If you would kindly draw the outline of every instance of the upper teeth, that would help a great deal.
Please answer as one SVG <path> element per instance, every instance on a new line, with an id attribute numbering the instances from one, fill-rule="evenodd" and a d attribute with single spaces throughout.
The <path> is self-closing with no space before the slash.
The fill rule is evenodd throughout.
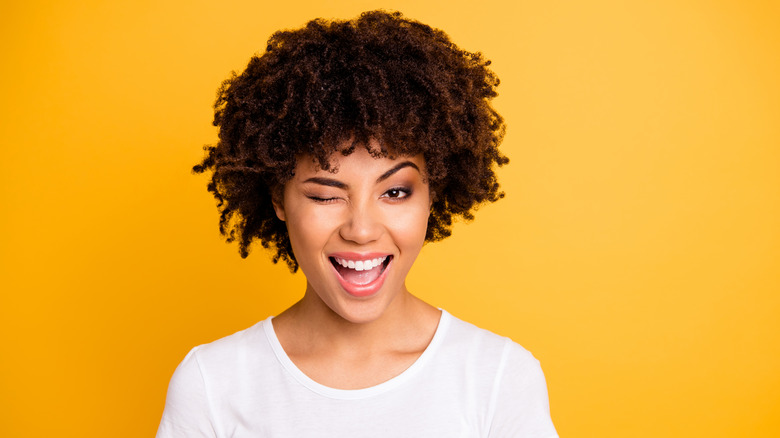
<path id="1" fill-rule="evenodd" d="M 339 258 L 334 258 L 337 263 L 342 266 L 346 268 L 353 269 L 357 271 L 370 270 L 382 264 L 386 260 L 387 256 L 376 258 L 368 260 L 358 260 L 358 261 Z"/>

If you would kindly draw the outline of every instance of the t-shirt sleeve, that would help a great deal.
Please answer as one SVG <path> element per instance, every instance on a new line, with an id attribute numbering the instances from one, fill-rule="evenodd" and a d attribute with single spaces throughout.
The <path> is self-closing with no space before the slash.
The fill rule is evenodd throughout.
<path id="1" fill-rule="evenodd" d="M 539 361 L 527 351 L 513 342 L 508 341 L 503 356 L 501 365 L 494 390 L 494 399 L 492 403 L 493 412 L 489 435 L 490 438 L 557 438 L 558 436 L 551 420 L 546 382 Z"/>
<path id="2" fill-rule="evenodd" d="M 157 433 L 156 438 L 177 438 L 181 437 L 194 438 L 216 437 L 215 429 L 206 388 L 197 355 L 198 347 L 194 347 L 176 369 L 169 384 L 163 415 Z"/>

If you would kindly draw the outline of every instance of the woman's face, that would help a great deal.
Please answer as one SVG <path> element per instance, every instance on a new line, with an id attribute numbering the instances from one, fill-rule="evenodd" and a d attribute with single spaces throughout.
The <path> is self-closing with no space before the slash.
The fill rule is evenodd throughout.
<path id="1" fill-rule="evenodd" d="M 298 159 L 294 177 L 285 185 L 282 202 L 275 204 L 277 216 L 286 223 L 294 254 L 307 279 L 307 299 L 324 305 L 344 319 L 356 323 L 374 321 L 386 311 L 400 294 L 406 294 L 405 279 L 424 242 L 431 203 L 428 185 L 424 176 L 425 164 L 422 156 L 395 158 L 374 158 L 361 146 L 348 156 L 334 154 L 331 162 L 337 172 L 333 173 L 319 169 L 310 156 Z"/>

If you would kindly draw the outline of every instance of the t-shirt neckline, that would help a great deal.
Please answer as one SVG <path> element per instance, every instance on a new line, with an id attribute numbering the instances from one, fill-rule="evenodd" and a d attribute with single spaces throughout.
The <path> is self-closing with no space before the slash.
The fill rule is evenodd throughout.
<path id="1" fill-rule="evenodd" d="M 277 359 L 287 372 L 299 383 L 308 389 L 316 393 L 330 398 L 346 400 L 352 400 L 372 397 L 386 392 L 398 387 L 410 379 L 423 368 L 426 363 L 442 342 L 451 320 L 451 315 L 441 308 L 441 315 L 437 328 L 428 346 L 412 365 L 398 375 L 386 381 L 371 387 L 358 389 L 339 389 L 326 386 L 315 381 L 302 372 L 292 361 L 284 350 L 275 333 L 272 322 L 273 316 L 267 318 L 262 324 L 264 332 Z"/>

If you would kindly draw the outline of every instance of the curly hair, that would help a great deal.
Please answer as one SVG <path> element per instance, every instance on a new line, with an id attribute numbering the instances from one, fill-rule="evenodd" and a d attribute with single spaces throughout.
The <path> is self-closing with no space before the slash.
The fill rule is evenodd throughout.
<path id="1" fill-rule="evenodd" d="M 272 35 L 263 54 L 252 57 L 244 71 L 222 82 L 214 107 L 214 125 L 219 128 L 218 144 L 205 147 L 206 157 L 192 169 L 195 173 L 211 172 L 208 189 L 217 200 L 220 213 L 219 229 L 228 242 L 238 241 L 241 257 L 247 257 L 252 240 L 258 239 L 264 248 L 274 250 L 273 263 L 283 259 L 294 273 L 298 267 L 284 222 L 277 218 L 272 202 L 293 175 L 297 157 L 308 153 L 322 169 L 334 172 L 329 159 L 335 151 L 347 155 L 362 146 L 374 157 L 423 155 L 433 201 L 425 241 L 435 241 L 450 236 L 454 216 L 471 221 L 475 208 L 503 197 L 493 168 L 509 161 L 498 149 L 505 132 L 504 120 L 490 105 L 499 81 L 481 54 L 460 50 L 443 31 L 404 17 L 398 12 L 370 11 L 352 20 L 312 20 L 301 29 L 279 31 Z M 340 148 L 346 142 L 352 146 Z"/>

